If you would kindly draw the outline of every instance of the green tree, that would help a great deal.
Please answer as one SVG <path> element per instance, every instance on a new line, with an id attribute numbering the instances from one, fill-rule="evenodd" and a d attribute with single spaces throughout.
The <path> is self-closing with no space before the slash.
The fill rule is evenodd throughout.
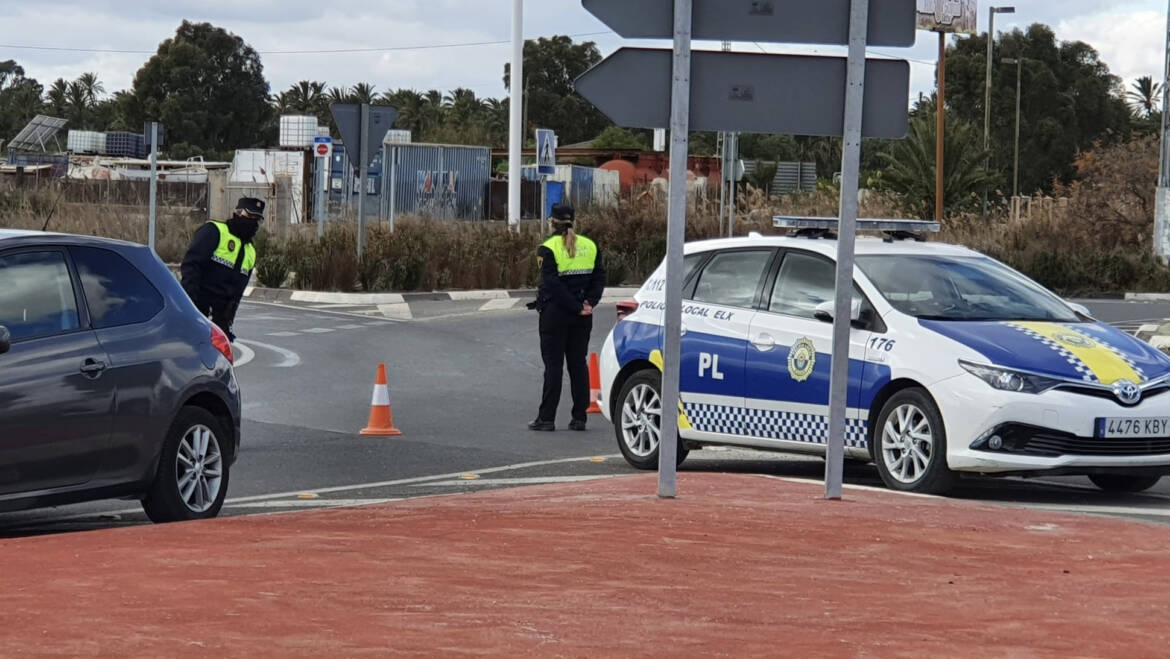
<path id="1" fill-rule="evenodd" d="M 609 126 L 591 142 L 593 149 L 608 149 L 619 150 L 628 149 L 643 150 L 648 146 L 642 138 L 631 131 L 617 126 Z"/>
<path id="2" fill-rule="evenodd" d="M 917 108 L 910 121 L 909 135 L 904 139 L 892 142 L 889 151 L 878 154 L 878 159 L 886 165 L 875 177 L 875 185 L 880 188 L 898 194 L 906 211 L 924 219 L 933 219 L 935 206 L 935 178 L 937 118 L 933 99 Z M 985 186 L 992 186 L 1000 181 L 998 175 L 983 168 L 984 156 L 981 132 L 974 125 L 948 113 L 944 144 L 944 181 L 943 190 L 944 208 L 948 214 L 977 208 L 981 203 L 981 193 Z"/>
<path id="3" fill-rule="evenodd" d="M 1091 46 L 1079 41 L 1059 42 L 1050 27 L 1036 23 L 1024 31 L 1018 30 L 1000 35 L 995 51 L 999 57 L 1022 59 L 1021 101 L 1020 192 L 1051 191 L 1054 181 L 1070 182 L 1076 173 L 1074 163 L 1078 152 L 1090 150 L 1096 142 L 1111 142 L 1126 138 L 1131 131 L 1131 113 L 1124 99 L 1115 92 L 1121 84 Z M 957 118 L 977 127 L 981 145 L 984 118 L 987 34 L 960 40 L 948 48 L 947 59 L 947 105 Z M 1015 122 L 1016 68 L 995 62 L 992 93 L 991 168 L 1007 181 L 1012 171 Z"/>
<path id="4" fill-rule="evenodd" d="M 24 69 L 13 60 L 0 61 L 0 139 L 7 141 L 13 138 L 42 108 L 42 87 L 35 79 L 25 77 Z"/>
<path id="5" fill-rule="evenodd" d="M 176 158 L 200 154 L 216 158 L 229 158 L 235 149 L 262 146 L 274 138 L 271 121 L 273 110 L 269 103 L 269 86 L 264 77 L 262 64 L 256 51 L 239 37 L 209 24 L 184 21 L 176 31 L 175 36 L 161 43 L 157 52 L 137 73 L 133 87 L 134 102 L 129 108 L 128 122 L 133 126 L 141 126 L 147 120 L 160 120 L 166 127 L 169 152 Z"/>
<path id="6" fill-rule="evenodd" d="M 556 132 L 561 143 L 568 144 L 590 140 L 612 123 L 582 97 L 576 94 L 573 85 L 575 79 L 601 60 L 601 53 L 593 42 L 575 43 L 567 35 L 526 41 L 524 48 L 524 85 L 526 93 L 526 140 L 534 135 L 534 128 L 549 128 Z M 510 85 L 510 64 L 505 64 L 504 83 L 506 87 Z"/>

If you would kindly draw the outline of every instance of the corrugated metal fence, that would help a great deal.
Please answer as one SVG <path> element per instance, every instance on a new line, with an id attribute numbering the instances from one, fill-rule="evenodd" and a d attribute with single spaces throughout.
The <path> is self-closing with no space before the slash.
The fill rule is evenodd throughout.
<path id="1" fill-rule="evenodd" d="M 424 144 L 387 144 L 384 149 L 382 187 L 381 185 L 382 217 L 411 215 L 439 219 L 486 219 L 489 203 L 491 168 L 491 150 L 486 147 L 456 146 Z"/>

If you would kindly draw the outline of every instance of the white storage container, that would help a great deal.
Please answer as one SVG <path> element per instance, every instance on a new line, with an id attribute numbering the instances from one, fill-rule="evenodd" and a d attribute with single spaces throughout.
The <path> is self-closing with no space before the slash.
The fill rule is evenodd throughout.
<path id="1" fill-rule="evenodd" d="M 79 154 L 104 155 L 106 150 L 106 133 L 90 131 L 70 130 L 67 136 L 67 150 L 72 153 Z"/>
<path id="2" fill-rule="evenodd" d="M 412 142 L 412 134 L 410 130 L 389 129 L 385 137 L 383 143 L 386 144 L 408 144 Z"/>
<path id="3" fill-rule="evenodd" d="M 316 117 L 308 116 L 282 115 L 280 119 L 279 136 L 279 146 L 289 148 L 309 148 L 313 144 L 314 138 L 318 136 L 318 125 Z"/>

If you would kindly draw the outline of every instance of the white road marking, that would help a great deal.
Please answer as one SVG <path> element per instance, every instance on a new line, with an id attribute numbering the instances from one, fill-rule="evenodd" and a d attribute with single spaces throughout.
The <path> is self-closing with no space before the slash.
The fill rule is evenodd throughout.
<path id="1" fill-rule="evenodd" d="M 504 310 L 513 308 L 518 303 L 522 300 L 518 298 L 506 298 L 502 299 L 493 299 L 489 300 L 478 309 L 481 311 Z"/>
<path id="2" fill-rule="evenodd" d="M 402 500 L 398 498 L 343 499 L 329 499 L 320 498 L 316 499 L 297 499 L 262 501 L 234 503 L 229 504 L 225 503 L 225 508 L 324 508 L 349 507 L 382 504 Z"/>
<path id="3" fill-rule="evenodd" d="M 309 308 L 316 309 L 346 309 L 361 308 L 375 306 L 371 304 L 360 304 L 338 303 L 332 303 L 328 304 L 314 304 Z"/>
<path id="4" fill-rule="evenodd" d="M 237 369 L 246 365 L 252 361 L 255 357 L 255 352 L 246 346 L 238 342 L 232 345 L 234 358 L 233 367 Z"/>
<path id="5" fill-rule="evenodd" d="M 411 485 L 411 487 L 458 486 L 507 485 L 528 485 L 581 482 L 613 478 L 618 475 L 554 476 L 521 478 L 471 479 L 466 479 L 435 481 Z"/>
<path id="6" fill-rule="evenodd" d="M 324 304 L 342 304 L 371 305 L 403 303 L 404 299 L 401 294 L 389 293 L 347 293 L 304 291 L 295 291 L 290 297 L 291 301 L 298 302 Z"/>
<path id="7" fill-rule="evenodd" d="M 268 333 L 267 336 L 282 337 L 289 337 L 298 336 L 299 334 L 298 332 L 283 331 L 279 332 Z"/>
<path id="8" fill-rule="evenodd" d="M 1138 506 L 1105 506 L 1062 504 L 1037 504 L 1025 503 L 1016 505 L 1035 510 L 1089 514 L 1140 515 L 1162 517 L 1170 517 L 1170 509 Z"/>
<path id="9" fill-rule="evenodd" d="M 377 305 L 379 312 L 385 317 L 400 320 L 410 320 L 413 316 L 408 303 L 392 303 L 390 304 L 381 304 Z"/>
<path id="10" fill-rule="evenodd" d="M 282 311 L 298 313 L 299 317 L 303 317 L 307 315 L 331 316 L 366 319 L 370 318 L 369 314 L 354 313 L 324 309 L 320 310 L 283 304 L 257 301 L 245 301 L 243 305 L 256 305 L 282 309 Z M 382 322 L 387 323 L 398 322 L 392 319 L 388 319 Z"/>
<path id="11" fill-rule="evenodd" d="M 275 352 L 282 357 L 282 361 L 273 366 L 277 368 L 290 368 L 301 364 L 301 357 L 296 353 L 286 349 L 268 344 L 250 340 L 245 341 L 239 340 L 238 342 L 265 349 Z"/>
<path id="12" fill-rule="evenodd" d="M 318 327 L 316 328 L 312 328 L 301 330 L 302 333 L 307 334 L 319 334 L 330 333 L 336 330 L 329 328 L 322 328 Z"/>
<path id="13" fill-rule="evenodd" d="M 358 324 L 348 324 L 344 325 L 340 325 L 335 329 L 344 330 L 350 330 L 361 329 L 366 325 Z"/>

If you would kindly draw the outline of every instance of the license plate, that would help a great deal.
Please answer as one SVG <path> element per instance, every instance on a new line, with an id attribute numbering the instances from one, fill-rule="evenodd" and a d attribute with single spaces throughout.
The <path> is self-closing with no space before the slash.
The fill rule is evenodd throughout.
<path id="1" fill-rule="evenodd" d="M 1098 418 L 1096 422 L 1096 437 L 1101 438 L 1153 438 L 1170 436 L 1170 417 L 1152 417 L 1148 418 Z"/>

